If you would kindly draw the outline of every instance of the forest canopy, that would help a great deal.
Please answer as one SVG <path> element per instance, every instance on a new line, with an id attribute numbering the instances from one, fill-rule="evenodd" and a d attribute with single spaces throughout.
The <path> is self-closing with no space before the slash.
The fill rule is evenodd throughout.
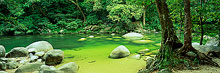
<path id="1" fill-rule="evenodd" d="M 0 5 L 0 35 L 10 35 L 33 34 L 45 34 L 68 33 L 122 33 L 134 31 L 136 32 L 161 31 L 161 27 L 160 25 L 159 18 L 155 2 L 154 0 L 1 0 Z M 193 32 L 200 34 L 200 31 L 206 35 L 217 35 L 214 33 L 218 33 L 220 13 L 220 1 L 216 0 L 202 0 L 202 6 L 199 0 L 191 0 L 191 9 L 193 28 Z M 170 14 L 176 30 L 180 33 L 183 31 L 184 17 L 183 8 L 184 8 L 182 0 L 166 0 L 170 11 Z"/>

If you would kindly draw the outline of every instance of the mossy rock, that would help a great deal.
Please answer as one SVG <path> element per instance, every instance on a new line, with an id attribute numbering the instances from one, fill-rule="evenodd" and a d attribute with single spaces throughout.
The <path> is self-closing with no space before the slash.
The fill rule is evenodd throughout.
<path id="1" fill-rule="evenodd" d="M 143 54 L 146 56 L 148 56 L 152 54 L 152 52 L 151 52 Z"/>
<path id="2" fill-rule="evenodd" d="M 145 44 L 155 42 L 151 40 L 136 40 L 131 42 L 134 42 L 132 43 L 141 44 Z"/>
<path id="3" fill-rule="evenodd" d="M 119 39 L 123 37 L 113 36 L 115 37 L 111 37 L 114 38 Z"/>
<path id="4" fill-rule="evenodd" d="M 80 39 L 76 41 L 84 41 L 88 39 L 85 38 L 80 38 Z"/>
<path id="5" fill-rule="evenodd" d="M 137 53 L 142 54 L 144 54 L 150 51 L 150 49 L 142 49 L 138 51 L 137 52 Z"/>
<path id="6" fill-rule="evenodd" d="M 106 38 L 106 40 L 114 40 L 111 38 Z"/>
<path id="7" fill-rule="evenodd" d="M 161 43 L 156 43 L 158 44 L 154 44 L 157 46 L 161 46 Z"/>

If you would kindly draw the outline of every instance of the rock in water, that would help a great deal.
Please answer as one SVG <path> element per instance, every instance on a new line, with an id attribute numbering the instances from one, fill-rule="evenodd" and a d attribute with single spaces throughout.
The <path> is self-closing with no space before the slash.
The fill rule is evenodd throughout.
<path id="1" fill-rule="evenodd" d="M 3 57 L 5 57 L 5 50 L 4 46 L 0 45 L 0 58 Z"/>
<path id="2" fill-rule="evenodd" d="M 61 63 L 64 58 L 64 52 L 61 50 L 52 50 L 48 51 L 44 56 L 43 59 L 45 60 L 45 64 L 50 66 L 51 65 L 56 65 Z"/>
<path id="3" fill-rule="evenodd" d="M 139 54 L 144 54 L 149 52 L 151 50 L 147 49 L 142 49 L 137 52 Z"/>
<path id="4" fill-rule="evenodd" d="M 130 51 L 124 46 L 123 45 L 119 46 L 112 51 L 109 57 L 112 58 L 121 58 L 126 57 L 130 55 Z"/>
<path id="5" fill-rule="evenodd" d="M 65 73 L 62 71 L 57 69 L 53 66 L 42 65 L 40 69 L 39 73 Z"/>
<path id="6" fill-rule="evenodd" d="M 13 48 L 10 52 L 6 54 L 6 58 L 13 58 L 20 57 L 24 57 L 28 56 L 28 50 L 26 48 L 22 47 L 15 47 L 17 48 Z"/>
<path id="7" fill-rule="evenodd" d="M 16 73 L 25 73 L 32 72 L 40 70 L 41 65 L 42 65 L 44 64 L 40 62 L 37 62 L 33 63 L 28 63 L 19 67 L 15 72 Z"/>
<path id="8" fill-rule="evenodd" d="M 77 73 L 79 67 L 78 66 L 75 62 L 71 62 L 66 64 L 65 64 L 62 66 L 58 68 L 60 70 L 64 72 L 65 73 Z"/>
<path id="9" fill-rule="evenodd" d="M 26 47 L 29 51 L 39 52 L 43 51 L 46 52 L 53 49 L 52 45 L 48 42 L 46 41 L 37 41 L 39 42 L 35 42 Z M 31 49 L 31 50 L 30 51 L 30 49 Z"/>
<path id="10" fill-rule="evenodd" d="M 122 36 L 124 38 L 134 40 L 138 40 L 143 38 L 144 36 L 138 33 L 132 32 L 130 33 L 128 33 Z"/>
<path id="11" fill-rule="evenodd" d="M 131 42 L 134 42 L 132 43 L 141 44 L 145 44 L 155 42 L 151 40 L 135 40 Z"/>

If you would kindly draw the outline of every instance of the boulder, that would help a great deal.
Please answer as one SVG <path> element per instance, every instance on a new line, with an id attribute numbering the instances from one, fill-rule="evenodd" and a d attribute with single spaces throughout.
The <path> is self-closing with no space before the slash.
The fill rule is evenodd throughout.
<path id="1" fill-rule="evenodd" d="M 56 65 L 61 63 L 64 58 L 64 52 L 61 50 L 56 50 L 58 49 L 54 50 L 51 50 L 46 53 L 43 58 L 45 60 L 45 64 L 50 66 L 51 65 Z"/>
<path id="2" fill-rule="evenodd" d="M 70 62 L 70 63 L 65 64 L 62 66 L 58 68 L 60 70 L 64 72 L 65 73 L 77 73 L 78 69 L 79 69 L 78 65 L 74 62 Z"/>
<path id="3" fill-rule="evenodd" d="M 215 38 L 208 40 L 205 45 L 210 46 L 218 46 L 219 42 L 219 40 Z"/>
<path id="4" fill-rule="evenodd" d="M 213 46 L 201 45 L 193 45 L 194 48 L 200 52 L 206 54 L 206 55 L 211 52 L 220 52 L 220 47 Z"/>
<path id="5" fill-rule="evenodd" d="M 15 69 L 19 67 L 17 66 L 21 65 L 17 62 L 13 61 L 9 62 L 5 65 L 7 65 L 7 69 Z"/>
<path id="6" fill-rule="evenodd" d="M 4 46 L 0 45 L 0 58 L 3 57 L 5 57 L 5 50 Z"/>
<path id="7" fill-rule="evenodd" d="M 39 73 L 65 73 L 62 71 L 57 69 L 53 66 L 42 65 L 40 69 Z"/>
<path id="8" fill-rule="evenodd" d="M 43 65 L 43 63 L 39 62 L 36 62 L 32 63 L 28 63 L 19 67 L 15 72 L 16 73 L 23 73 L 32 72 L 40 70 L 41 65 Z"/>
<path id="9" fill-rule="evenodd" d="M 0 62 L 0 72 L 2 70 L 6 70 L 6 63 L 4 62 Z"/>
<path id="10" fill-rule="evenodd" d="M 122 36 L 124 38 L 134 40 L 138 40 L 143 38 L 144 36 L 141 34 L 133 32 L 129 33 L 128 33 Z"/>
<path id="11" fill-rule="evenodd" d="M 125 46 L 121 45 L 119 46 L 112 51 L 109 57 L 112 58 L 121 58 L 126 57 L 130 55 L 130 52 Z"/>
<path id="12" fill-rule="evenodd" d="M 52 45 L 48 42 L 46 41 L 37 41 L 39 42 L 35 42 L 26 47 L 27 48 L 29 52 L 39 52 L 43 51 L 46 52 L 53 49 Z"/>
<path id="13" fill-rule="evenodd" d="M 37 52 L 36 51 L 35 56 L 39 56 L 40 57 L 44 55 L 46 53 L 43 51 L 39 52 Z"/>
<path id="14" fill-rule="evenodd" d="M 22 47 L 18 47 L 14 48 L 9 52 L 6 54 L 6 58 L 10 58 L 23 57 L 27 57 L 28 55 L 28 50 L 26 48 Z"/>

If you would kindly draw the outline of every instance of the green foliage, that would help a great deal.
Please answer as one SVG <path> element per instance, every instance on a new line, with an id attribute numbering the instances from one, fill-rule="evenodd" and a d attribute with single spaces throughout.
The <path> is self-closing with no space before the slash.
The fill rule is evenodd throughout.
<path id="1" fill-rule="evenodd" d="M 143 25 L 143 13 L 146 12 L 145 20 L 146 24 L 142 28 L 146 30 L 152 31 L 152 30 L 156 31 L 160 31 L 161 29 L 159 20 L 159 16 L 157 10 L 154 0 L 70 0 L 78 4 L 82 11 L 86 17 L 86 21 L 84 23 L 84 18 L 81 12 L 77 6 L 73 3 L 68 0 L 10 0 L 4 0 L 0 2 L 1 9 L 0 7 L 0 35 L 28 34 L 39 34 L 43 33 L 47 34 L 54 33 L 60 33 L 60 31 L 64 31 L 61 33 L 84 32 L 88 31 L 93 32 L 121 33 L 133 31 L 137 30 L 140 25 Z M 203 17 L 205 34 L 213 35 L 214 36 L 219 33 L 218 28 L 220 16 L 219 5 L 220 1 L 216 0 L 212 0 L 204 1 L 202 8 L 200 5 L 200 1 L 196 0 L 192 0 L 191 5 L 192 5 L 191 10 L 193 23 L 194 29 L 193 27 L 194 32 L 198 33 L 200 32 L 199 19 L 200 13 Z M 177 30 L 182 30 L 184 22 L 183 4 L 183 0 L 167 0 L 168 6 L 170 10 L 170 14 L 175 25 Z M 86 28 L 91 26 L 98 27 L 100 28 L 97 30 L 87 30 Z M 182 13 L 182 15 L 179 14 Z"/>

